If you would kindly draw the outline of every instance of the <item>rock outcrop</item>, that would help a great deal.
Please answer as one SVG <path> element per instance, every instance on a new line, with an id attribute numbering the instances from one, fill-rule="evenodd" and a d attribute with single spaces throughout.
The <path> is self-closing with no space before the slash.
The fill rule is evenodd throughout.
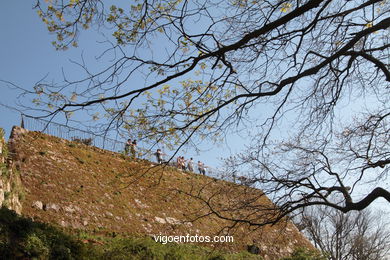
<path id="1" fill-rule="evenodd" d="M 4 130 L 0 128 L 0 167 L 1 171 L 0 182 L 0 207 L 6 207 L 9 209 L 13 210 L 19 214 L 21 213 L 22 209 L 21 199 L 24 197 L 24 193 L 20 178 L 19 173 L 9 155 L 10 152 L 4 137 Z"/>

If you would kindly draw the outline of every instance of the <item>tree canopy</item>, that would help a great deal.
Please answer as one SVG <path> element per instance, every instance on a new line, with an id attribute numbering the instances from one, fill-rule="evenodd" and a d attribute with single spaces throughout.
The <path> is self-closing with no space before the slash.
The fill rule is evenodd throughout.
<path id="1" fill-rule="evenodd" d="M 248 131 L 250 138 L 248 151 L 234 158 L 232 166 L 248 173 L 253 180 L 268 194 L 275 198 L 279 210 L 283 212 L 278 219 L 304 206 L 322 204 L 344 211 L 363 209 L 380 196 L 390 201 L 390 193 L 378 183 L 385 185 L 390 161 L 389 139 L 390 43 L 390 2 L 381 0 L 362 1 L 333 0 L 216 0 L 169 0 L 131 1 L 116 5 L 107 6 L 104 0 L 37 0 L 35 9 L 55 39 L 52 44 L 60 50 L 78 46 L 79 35 L 88 29 L 109 31 L 111 35 L 107 37 L 108 49 L 101 55 L 110 57 L 110 64 L 100 71 L 94 72 L 83 63 L 79 64 L 85 73 L 85 77 L 56 83 L 40 82 L 30 94 L 36 95 L 34 102 L 46 111 L 43 116 L 51 117 L 63 112 L 69 120 L 72 114 L 80 110 L 90 110 L 93 118 L 103 120 L 106 129 L 135 132 L 145 142 L 163 142 L 175 148 L 188 144 L 196 145 L 202 139 L 219 141 L 233 131 Z M 375 183 L 371 192 L 354 194 L 361 183 Z M 344 198 L 336 202 L 330 199 L 335 192 Z"/>

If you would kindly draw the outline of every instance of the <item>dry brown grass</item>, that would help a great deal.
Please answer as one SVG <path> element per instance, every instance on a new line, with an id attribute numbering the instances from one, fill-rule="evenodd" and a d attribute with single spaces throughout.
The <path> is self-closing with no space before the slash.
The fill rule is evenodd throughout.
<path id="1" fill-rule="evenodd" d="M 273 258 L 289 254 L 296 247 L 313 247 L 289 221 L 274 226 L 252 227 L 244 223 L 237 223 L 219 218 L 214 214 L 210 214 L 210 209 L 204 202 L 215 208 L 225 217 L 240 217 L 244 219 L 253 220 L 261 218 L 259 214 L 248 215 L 250 210 L 273 205 L 259 190 L 191 173 L 183 173 L 172 167 L 157 166 L 148 161 L 141 160 L 133 161 L 119 154 L 35 132 L 28 132 L 15 143 L 15 159 L 21 163 L 21 175 L 26 194 L 23 204 L 23 214 L 43 221 L 77 229 L 103 234 L 116 233 L 138 235 L 163 234 L 168 235 L 194 235 L 213 236 L 217 234 L 230 234 L 234 236 L 234 243 L 207 244 L 207 246 L 218 247 L 233 251 L 245 250 L 247 245 L 254 244 L 259 246 L 263 255 Z M 32 207 L 34 201 L 42 201 L 47 208 L 43 210 Z M 245 207 L 231 210 L 241 205 L 245 200 Z M 52 208 L 54 203 L 58 210 Z"/>

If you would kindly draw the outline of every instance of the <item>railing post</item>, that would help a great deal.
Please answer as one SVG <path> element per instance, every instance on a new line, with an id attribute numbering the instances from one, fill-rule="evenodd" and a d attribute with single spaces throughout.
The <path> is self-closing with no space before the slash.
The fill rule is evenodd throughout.
<path id="1" fill-rule="evenodd" d="M 21 115 L 21 122 L 20 126 L 21 128 L 25 128 L 24 123 L 24 117 L 22 113 Z"/>

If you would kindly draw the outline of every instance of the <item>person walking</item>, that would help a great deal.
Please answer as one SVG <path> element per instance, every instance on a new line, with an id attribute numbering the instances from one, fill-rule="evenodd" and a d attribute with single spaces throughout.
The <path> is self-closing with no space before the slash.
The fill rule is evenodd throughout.
<path id="1" fill-rule="evenodd" d="M 158 164 L 162 164 L 163 162 L 163 154 L 161 150 L 162 149 L 157 149 L 157 152 L 155 153 Z"/>
<path id="2" fill-rule="evenodd" d="M 193 158 L 190 158 L 190 159 L 187 164 L 187 167 L 188 171 L 193 172 L 194 171 L 193 166 Z"/>
<path id="3" fill-rule="evenodd" d="M 128 139 L 125 145 L 125 149 L 124 152 L 125 150 L 125 155 L 128 156 L 130 152 L 132 143 L 131 139 Z"/>
<path id="4" fill-rule="evenodd" d="M 181 160 L 181 156 L 179 156 L 178 158 L 177 156 L 176 166 L 180 171 L 182 169 L 181 164 L 182 166 Z"/>
<path id="5" fill-rule="evenodd" d="M 203 174 L 203 163 L 200 161 L 199 160 L 197 165 L 198 167 L 199 174 Z"/>
<path id="6" fill-rule="evenodd" d="M 183 155 L 181 158 L 181 167 L 184 172 L 186 169 L 186 161 Z"/>
<path id="7" fill-rule="evenodd" d="M 205 175 L 206 175 L 206 168 L 208 168 L 208 166 L 206 166 L 203 162 L 202 165 L 203 166 L 202 169 L 202 174 Z"/>
<path id="8" fill-rule="evenodd" d="M 137 140 L 136 142 L 135 138 L 131 144 L 130 149 L 131 157 L 132 159 L 136 159 L 136 152 Z"/>

